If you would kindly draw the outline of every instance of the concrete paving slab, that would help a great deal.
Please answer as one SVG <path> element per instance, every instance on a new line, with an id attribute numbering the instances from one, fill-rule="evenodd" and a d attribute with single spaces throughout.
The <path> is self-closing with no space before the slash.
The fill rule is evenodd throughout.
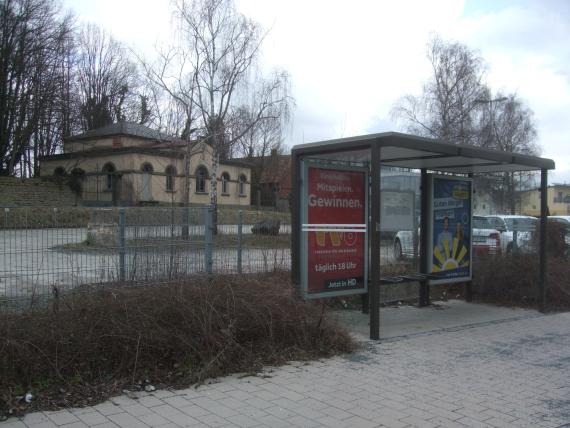
<path id="1" fill-rule="evenodd" d="M 570 313 L 546 315 L 527 310 L 502 308 L 451 301 L 443 304 L 443 309 L 410 307 L 384 309 L 384 329 L 391 337 L 378 341 L 363 340 L 361 349 L 354 353 L 311 362 L 295 362 L 279 367 L 269 367 L 257 377 L 233 375 L 199 386 L 176 391 L 157 391 L 139 394 L 134 409 L 147 408 L 145 412 L 122 411 L 131 398 L 116 397 L 102 404 L 88 408 L 87 414 L 72 408 L 67 412 L 39 412 L 0 423 L 0 428 L 23 426 L 30 428 L 67 426 L 64 419 L 53 422 L 48 416 L 74 415 L 83 420 L 75 426 L 154 426 L 287 427 L 291 426 L 340 427 L 348 426 L 377 427 L 534 427 L 558 428 L 569 424 L 570 416 Z M 352 328 L 366 330 L 360 337 L 367 337 L 366 318 L 354 311 L 342 311 L 345 316 L 352 314 Z M 96 413 L 100 415 L 89 420 L 83 416 Z M 166 402 L 157 407 L 156 400 Z"/>
<path id="2" fill-rule="evenodd" d="M 541 315 L 538 311 L 520 308 L 500 307 L 492 305 L 466 302 L 462 300 L 452 300 L 446 301 L 435 301 L 432 305 L 422 308 L 405 304 L 397 306 L 381 307 L 380 312 L 380 339 L 387 339 L 466 327 L 502 321 L 521 319 Z M 369 314 L 363 314 L 360 310 L 335 310 L 334 315 L 342 325 L 348 329 L 360 340 L 367 340 L 369 336 Z"/>

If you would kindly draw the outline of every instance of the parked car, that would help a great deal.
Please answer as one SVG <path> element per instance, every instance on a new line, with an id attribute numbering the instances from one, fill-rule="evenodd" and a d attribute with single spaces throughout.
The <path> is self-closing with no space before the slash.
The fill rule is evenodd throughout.
<path id="1" fill-rule="evenodd" d="M 473 252 L 475 256 L 488 255 L 495 255 L 501 253 L 501 233 L 496 229 L 492 227 L 488 219 L 485 216 L 473 215 L 473 232 L 472 236 L 473 242 Z"/>
<path id="2" fill-rule="evenodd" d="M 568 226 L 570 226 L 570 216 L 560 216 L 556 215 L 558 216 L 548 216 L 548 219 L 551 220 L 558 222 L 559 222 Z"/>
<path id="3" fill-rule="evenodd" d="M 473 256 L 494 255 L 499 253 L 501 248 L 500 239 L 501 241 L 501 235 L 499 231 L 490 227 L 487 219 L 482 216 L 473 216 L 472 243 Z M 398 260 L 405 258 L 414 256 L 414 241 L 419 239 L 414 237 L 413 231 L 398 231 L 395 236 L 393 245 L 394 257 Z M 416 254 L 419 254 L 419 248 L 416 247 Z M 420 232 L 418 228 L 418 237 L 420 236 Z"/>
<path id="4" fill-rule="evenodd" d="M 488 219 L 490 226 L 498 230 L 501 234 L 501 251 L 507 254 L 511 254 L 515 248 L 522 252 L 529 253 L 535 251 L 534 238 L 538 225 L 538 219 L 532 216 L 514 215 L 487 215 L 486 218 Z"/>

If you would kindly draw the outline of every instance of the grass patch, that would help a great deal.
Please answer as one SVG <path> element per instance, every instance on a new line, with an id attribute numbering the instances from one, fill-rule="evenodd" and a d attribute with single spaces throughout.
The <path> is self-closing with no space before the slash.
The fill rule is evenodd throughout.
<path id="1" fill-rule="evenodd" d="M 247 206 L 242 208 L 242 207 L 237 208 L 233 207 L 226 207 L 219 205 L 218 208 L 218 222 L 220 225 L 225 224 L 238 224 L 238 211 L 242 209 L 243 224 L 253 224 L 265 219 L 280 220 L 282 224 L 291 224 L 291 214 L 288 212 L 269 210 L 264 209 L 260 210 Z"/>
<path id="2" fill-rule="evenodd" d="M 287 234 L 274 235 L 270 236 L 266 235 L 255 235 L 250 234 L 246 235 L 242 235 L 242 246 L 245 248 L 290 248 L 291 244 L 291 235 Z M 237 236 L 233 235 L 216 235 L 214 238 L 214 245 L 217 247 L 237 247 Z"/>
<path id="3" fill-rule="evenodd" d="M 72 293 L 61 298 L 50 308 L 32 313 L 0 315 L 0 412 L 15 414 L 32 409 L 51 409 L 76 405 L 89 405 L 121 392 L 125 388 L 138 388 L 148 379 L 155 386 L 186 386 L 210 378 L 238 372 L 257 372 L 265 365 L 281 364 L 293 359 L 312 359 L 351 351 L 356 347 L 349 335 L 335 324 L 324 304 L 303 301 L 298 297 L 285 272 L 270 275 L 198 277 L 168 285 L 131 287 L 107 287 L 91 292 Z M 30 406 L 22 405 L 20 398 L 27 391 L 33 392 L 35 398 Z"/>
<path id="4" fill-rule="evenodd" d="M 89 222 L 108 223 L 118 223 L 120 207 L 109 207 L 99 208 L 78 206 L 70 207 L 52 207 L 40 206 L 38 207 L 13 207 L 1 212 L 0 226 L 9 229 L 64 228 L 73 228 L 86 227 Z M 185 209 L 179 206 L 170 207 L 166 206 L 158 206 L 156 207 L 125 207 L 127 225 L 183 224 L 190 219 L 190 223 L 204 225 L 204 206 L 192 206 Z M 238 220 L 238 210 L 242 211 L 243 224 L 254 224 L 265 219 L 280 220 L 282 225 L 290 224 L 291 220 L 290 213 L 270 210 L 258 210 L 249 206 L 240 207 L 218 205 L 218 225 L 237 224 Z"/>

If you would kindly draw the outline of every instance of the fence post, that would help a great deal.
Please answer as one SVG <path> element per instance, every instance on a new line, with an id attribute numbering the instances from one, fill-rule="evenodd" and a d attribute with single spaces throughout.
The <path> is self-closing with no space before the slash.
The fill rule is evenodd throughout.
<path id="1" fill-rule="evenodd" d="M 237 270 L 240 275 L 242 272 L 242 236 L 243 218 L 243 214 L 242 210 L 238 210 L 238 218 L 237 241 Z"/>
<path id="2" fill-rule="evenodd" d="M 119 278 L 121 282 L 124 282 L 126 277 L 125 266 L 125 231 L 126 227 L 125 208 L 119 208 L 119 228 L 118 232 L 119 256 Z"/>
<path id="3" fill-rule="evenodd" d="M 4 227 L 7 228 L 8 226 L 9 220 L 9 216 L 10 208 L 6 208 L 8 207 L 4 208 L 5 217 L 4 222 Z"/>
<path id="4" fill-rule="evenodd" d="M 513 241 L 512 246 L 513 254 L 518 253 L 518 230 L 514 229 L 516 230 L 513 230 Z"/>
<path id="5" fill-rule="evenodd" d="M 212 258 L 213 234 L 213 207 L 210 205 L 205 207 L 205 256 L 204 260 L 205 264 L 205 269 L 206 273 L 211 274 L 212 272 L 213 261 Z"/>
<path id="6" fill-rule="evenodd" d="M 182 217 L 181 221 L 182 229 L 182 234 L 181 232 L 182 239 L 188 240 L 189 239 L 190 231 L 190 208 L 187 206 L 185 206 L 182 211 Z"/>
<path id="7" fill-rule="evenodd" d="M 54 227 L 56 228 L 58 227 L 57 214 L 58 210 L 55 206 L 53 209 L 53 215 Z"/>

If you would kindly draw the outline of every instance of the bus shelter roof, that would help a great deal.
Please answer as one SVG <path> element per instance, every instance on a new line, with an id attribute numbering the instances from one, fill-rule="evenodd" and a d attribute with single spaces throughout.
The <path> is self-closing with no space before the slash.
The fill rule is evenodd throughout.
<path id="1" fill-rule="evenodd" d="M 389 166 L 414 169 L 424 169 L 448 173 L 468 174 L 542 170 L 548 170 L 556 168 L 553 160 L 539 157 L 488 149 L 465 145 L 447 143 L 434 139 L 394 132 L 387 132 L 297 145 L 293 147 L 293 155 L 335 161 L 370 162 L 370 148 L 375 145 L 381 148 L 380 160 L 383 166 Z"/>

